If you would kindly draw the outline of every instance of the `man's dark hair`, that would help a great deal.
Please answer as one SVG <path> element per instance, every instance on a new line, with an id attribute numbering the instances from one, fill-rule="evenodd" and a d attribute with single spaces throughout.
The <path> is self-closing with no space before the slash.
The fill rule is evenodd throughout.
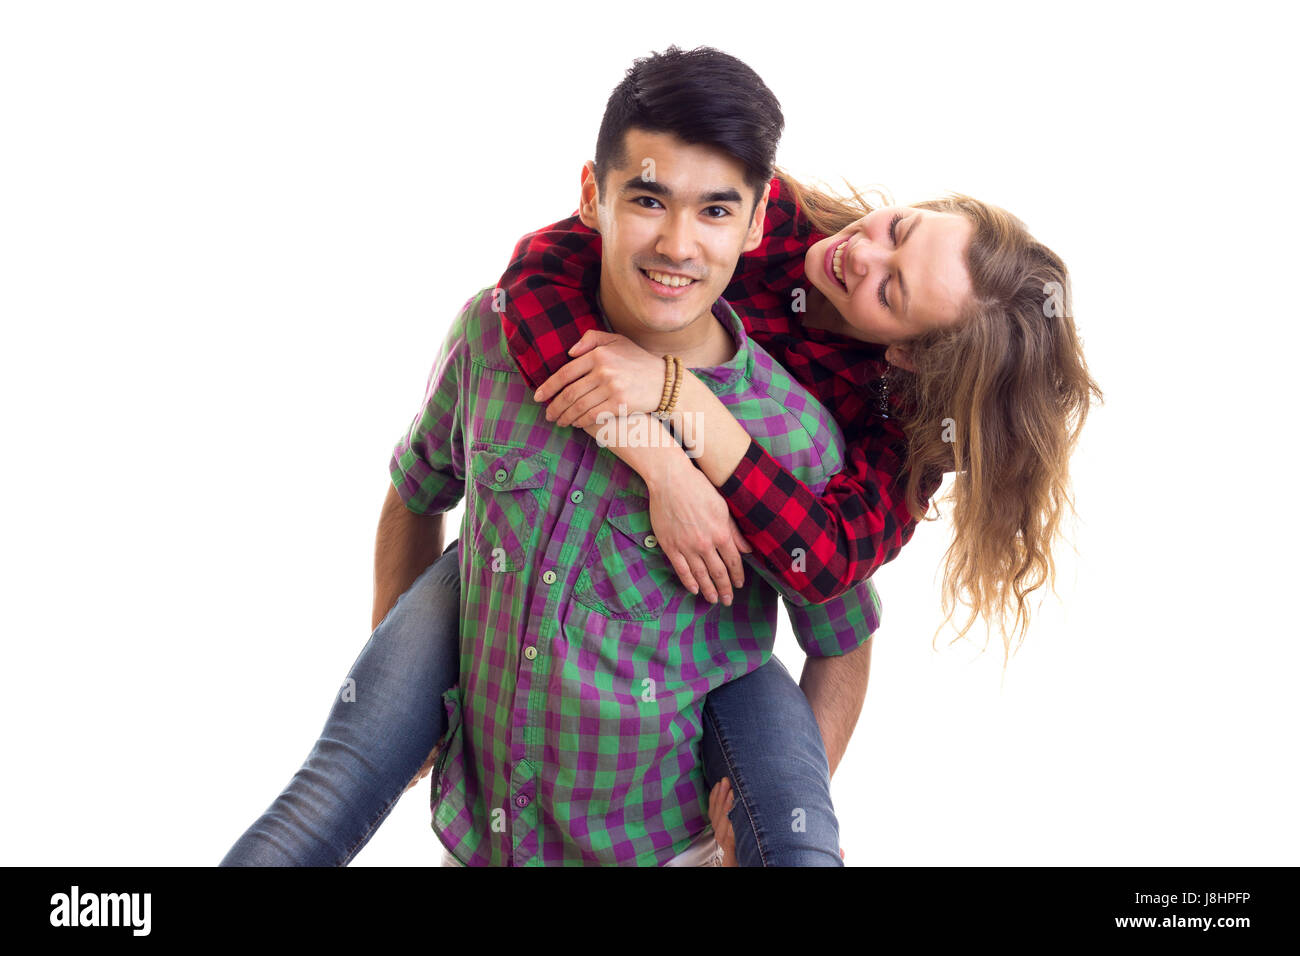
<path id="1" fill-rule="evenodd" d="M 633 127 L 652 133 L 669 132 L 688 144 L 712 146 L 726 153 L 745 165 L 745 183 L 755 191 L 755 203 L 773 174 L 776 149 L 785 123 L 778 100 L 752 69 L 734 57 L 708 46 L 685 51 L 671 45 L 666 51 L 637 59 L 609 98 L 598 134 L 594 162 L 596 178 L 602 192 L 605 173 L 627 163 L 625 133 Z"/>

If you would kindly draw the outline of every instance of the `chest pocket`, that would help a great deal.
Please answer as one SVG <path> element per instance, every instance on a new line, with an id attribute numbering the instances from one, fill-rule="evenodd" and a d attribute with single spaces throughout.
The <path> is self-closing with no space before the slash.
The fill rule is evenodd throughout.
<path id="1" fill-rule="evenodd" d="M 655 539 L 651 525 L 648 499 L 634 493 L 621 492 L 616 495 L 605 520 L 597 531 L 595 543 L 585 562 L 574 589 L 573 598 L 580 604 L 613 619 L 628 620 L 656 620 L 662 615 L 668 602 L 677 594 L 688 594 Z"/>
<path id="2" fill-rule="evenodd" d="M 543 497 L 552 466 L 550 457 L 530 448 L 473 441 L 470 451 L 470 461 L 473 480 L 473 545 L 470 560 L 474 565 L 502 572 L 518 572 L 525 566 L 527 551 L 541 523 Z"/>

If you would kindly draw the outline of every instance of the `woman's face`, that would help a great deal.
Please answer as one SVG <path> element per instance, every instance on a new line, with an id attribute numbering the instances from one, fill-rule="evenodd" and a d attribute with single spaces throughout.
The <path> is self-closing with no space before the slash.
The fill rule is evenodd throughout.
<path id="1" fill-rule="evenodd" d="M 814 244 L 807 252 L 805 263 L 806 276 L 852 328 L 854 337 L 882 345 L 899 345 L 927 331 L 957 323 L 962 305 L 973 292 L 964 258 L 973 230 L 971 222 L 962 215 L 893 205 L 876 210 L 835 235 Z"/>

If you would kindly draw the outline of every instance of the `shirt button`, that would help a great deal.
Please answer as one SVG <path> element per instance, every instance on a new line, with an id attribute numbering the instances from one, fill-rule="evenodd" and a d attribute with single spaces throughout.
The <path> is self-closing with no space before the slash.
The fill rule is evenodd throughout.
<path id="1" fill-rule="evenodd" d="M 498 483 L 504 483 L 509 476 L 508 472 L 504 469 L 498 469 L 495 473 L 495 481 Z"/>
<path id="2" fill-rule="evenodd" d="M 525 794 L 520 794 L 515 799 L 516 806 L 522 809 L 527 807 L 530 802 L 529 796 Z"/>
<path id="3" fill-rule="evenodd" d="M 581 503 L 583 499 L 583 494 L 581 490 L 575 490 L 571 493 L 570 498 L 573 503 Z"/>
<path id="4" fill-rule="evenodd" d="M 546 584 L 553 584 L 557 579 L 557 574 L 552 570 L 548 569 L 543 573 L 542 578 Z"/>
<path id="5" fill-rule="evenodd" d="M 524 656 L 529 660 L 534 660 L 538 655 L 537 647 L 530 645 L 524 649 Z"/>
<path id="6" fill-rule="evenodd" d="M 657 538 L 653 535 L 647 535 L 643 541 L 645 547 L 651 549 L 657 546 Z"/>

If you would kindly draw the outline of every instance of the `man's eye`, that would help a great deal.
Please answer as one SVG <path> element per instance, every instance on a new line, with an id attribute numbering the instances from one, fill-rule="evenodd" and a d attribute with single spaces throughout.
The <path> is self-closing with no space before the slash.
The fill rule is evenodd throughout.
<path id="1" fill-rule="evenodd" d="M 707 207 L 706 212 L 713 211 L 717 211 L 719 215 L 710 215 L 709 218 L 722 218 L 730 214 L 730 212 L 727 208 L 718 206 Z"/>
<path id="2" fill-rule="evenodd" d="M 633 199 L 633 203 L 641 204 L 643 208 L 655 208 L 653 207 L 644 205 L 644 203 L 654 203 L 658 205 L 659 201 L 653 197 L 647 196 L 640 196 Z"/>

